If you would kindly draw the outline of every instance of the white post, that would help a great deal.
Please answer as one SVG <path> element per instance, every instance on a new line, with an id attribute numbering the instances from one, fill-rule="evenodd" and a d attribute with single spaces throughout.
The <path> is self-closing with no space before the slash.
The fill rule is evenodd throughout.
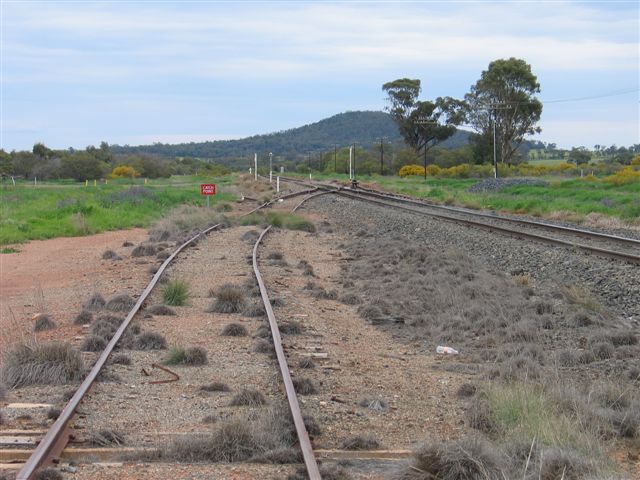
<path id="1" fill-rule="evenodd" d="M 38 177 L 34 176 L 34 186 L 37 185 L 37 178 Z"/>
<path id="2" fill-rule="evenodd" d="M 272 181 L 272 171 L 270 171 L 269 174 L 269 182 L 271 185 Z"/>
<path id="3" fill-rule="evenodd" d="M 276 192 L 279 193 L 280 191 L 280 178 L 278 175 L 276 178 Z"/>
<path id="4" fill-rule="evenodd" d="M 257 181 L 258 174 L 257 171 L 257 153 L 254 153 L 254 171 L 255 177 L 254 175 L 255 181 Z"/>
<path id="5" fill-rule="evenodd" d="M 253 172 L 253 168 L 251 167 L 249 167 L 249 173 L 252 174 Z"/>
<path id="6" fill-rule="evenodd" d="M 353 146 L 350 146 L 349 149 L 349 180 L 352 180 L 352 160 L 353 150 Z"/>
<path id="7" fill-rule="evenodd" d="M 269 155 L 269 182 L 271 185 L 272 181 L 272 152 L 270 152 Z"/>
<path id="8" fill-rule="evenodd" d="M 284 173 L 284 166 L 281 166 L 280 169 L 280 173 Z"/>

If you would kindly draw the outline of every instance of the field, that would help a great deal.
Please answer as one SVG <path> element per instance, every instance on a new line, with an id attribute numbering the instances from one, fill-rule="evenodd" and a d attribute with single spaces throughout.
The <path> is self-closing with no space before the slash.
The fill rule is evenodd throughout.
<path id="1" fill-rule="evenodd" d="M 640 182 L 617 186 L 595 179 L 588 181 L 577 179 L 553 178 L 542 178 L 549 186 L 526 185 L 506 187 L 497 192 L 485 193 L 469 193 L 468 189 L 480 179 L 443 179 L 430 177 L 426 181 L 420 177 L 382 177 L 378 175 L 371 176 L 359 176 L 358 180 L 364 185 L 377 186 L 389 191 L 426 199 L 440 203 L 457 205 L 477 209 L 488 209 L 502 212 L 521 213 L 546 218 L 566 219 L 576 222 L 583 222 L 589 214 L 620 219 L 625 223 L 637 224 L 640 216 Z M 314 179 L 330 179 L 333 175 L 314 175 Z M 348 181 L 347 175 L 341 175 L 339 180 Z"/>
<path id="2" fill-rule="evenodd" d="M 0 189 L 0 201 L 2 208 L 0 215 L 0 245 L 16 244 L 35 239 L 86 235 L 111 230 L 136 227 L 146 227 L 173 208 L 181 204 L 204 205 L 204 199 L 199 192 L 199 183 L 215 183 L 222 186 L 222 192 L 212 198 L 212 206 L 221 201 L 230 201 L 236 197 L 223 188 L 230 185 L 234 178 L 173 177 L 169 179 L 156 180 L 146 185 L 141 181 L 124 181 L 84 185 L 73 182 L 51 182 L 35 185 L 22 183 L 15 186 L 5 185 Z M 10 253 L 12 249 L 3 249 L 3 253 Z"/>

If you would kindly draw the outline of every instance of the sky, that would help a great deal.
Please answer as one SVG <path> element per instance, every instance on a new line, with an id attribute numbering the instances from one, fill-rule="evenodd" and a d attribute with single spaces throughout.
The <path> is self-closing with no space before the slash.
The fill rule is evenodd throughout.
<path id="1" fill-rule="evenodd" d="M 422 80 L 422 99 L 446 96 L 462 98 L 494 59 L 515 57 L 527 60 L 540 83 L 544 107 L 540 124 L 543 133 L 532 138 L 562 146 L 629 145 L 640 142 L 639 99 L 640 69 L 639 52 L 640 28 L 638 1 L 575 2 L 565 1 L 355 2 L 215 1 L 52 1 L 42 2 L 1 0 L 1 64 L 0 149 L 29 149 L 38 141 L 52 148 L 82 148 L 105 141 L 111 144 L 173 143 L 238 138 L 297 127 L 346 111 L 383 109 L 386 105 L 382 84 L 404 76 Z"/>

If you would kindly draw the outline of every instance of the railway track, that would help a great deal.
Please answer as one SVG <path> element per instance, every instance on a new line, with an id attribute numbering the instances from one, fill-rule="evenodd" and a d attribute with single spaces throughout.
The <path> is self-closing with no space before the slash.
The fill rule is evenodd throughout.
<path id="1" fill-rule="evenodd" d="M 346 187 L 342 188 L 288 178 L 284 178 L 288 181 L 307 186 L 315 186 L 326 191 L 332 191 L 343 196 L 383 206 L 394 208 L 440 219 L 515 237 L 573 249 L 599 256 L 640 265 L 640 240 L 636 239 L 575 228 L 522 219 L 518 219 L 460 208 L 438 205 L 393 194 L 383 193 L 368 189 Z"/>
<path id="2" fill-rule="evenodd" d="M 83 381 L 58 416 L 56 420 L 46 432 L 17 474 L 17 480 L 28 480 L 34 477 L 39 468 L 58 462 L 63 451 L 74 435 L 70 428 L 70 424 L 83 400 L 102 371 L 109 357 L 133 319 L 139 311 L 167 268 L 171 264 L 178 254 L 201 238 L 218 229 L 221 225 L 217 224 L 209 227 L 180 245 L 162 264 L 108 343 Z M 252 253 L 252 266 L 258 283 L 263 304 L 267 314 L 281 375 L 299 443 L 309 478 L 313 480 L 321 478 L 311 443 L 302 416 L 282 345 L 278 326 L 269 297 L 258 267 L 258 250 L 261 242 L 268 233 L 270 226 L 263 230 L 254 245 Z M 284 195 L 278 199 L 261 205 L 243 216 L 249 215 L 261 209 L 270 207 L 277 201 L 287 200 L 303 195 L 309 195 L 294 207 L 293 212 L 308 199 L 327 192 L 318 192 L 316 186 L 312 188 Z"/>

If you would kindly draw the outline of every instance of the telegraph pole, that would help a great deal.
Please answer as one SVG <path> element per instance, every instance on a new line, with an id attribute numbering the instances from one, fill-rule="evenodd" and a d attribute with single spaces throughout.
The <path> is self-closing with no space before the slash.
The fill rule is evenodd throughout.
<path id="1" fill-rule="evenodd" d="M 497 156 L 496 153 L 496 118 L 495 120 L 496 114 L 495 109 L 494 107 L 493 114 L 493 118 L 492 116 L 493 122 L 493 152 L 494 174 L 494 178 L 498 178 Z"/>
<path id="2" fill-rule="evenodd" d="M 337 146 L 338 145 L 334 144 L 334 173 L 337 173 Z"/>
<path id="3" fill-rule="evenodd" d="M 383 158 L 384 153 L 383 146 L 383 137 L 381 137 L 380 140 L 380 175 L 383 176 Z"/>

